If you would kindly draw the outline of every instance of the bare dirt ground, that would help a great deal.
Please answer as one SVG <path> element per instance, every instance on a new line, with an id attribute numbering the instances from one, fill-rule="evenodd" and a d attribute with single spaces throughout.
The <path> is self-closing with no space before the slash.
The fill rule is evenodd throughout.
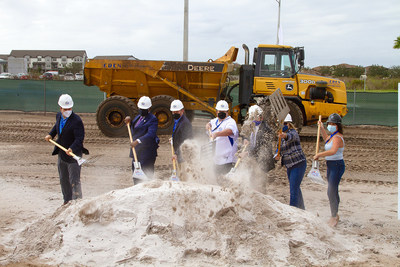
<path id="1" fill-rule="evenodd" d="M 397 186 L 398 180 L 397 159 L 398 139 L 397 128 L 370 126 L 345 126 L 345 138 L 346 146 L 345 153 L 346 171 L 340 186 L 341 201 L 339 211 L 341 219 L 335 231 L 345 235 L 355 235 L 358 241 L 363 245 L 364 261 L 356 263 L 357 266 L 400 266 L 400 223 L 397 219 Z M 56 157 L 51 156 L 52 146 L 44 141 L 44 137 L 55 123 L 55 114 L 11 112 L 0 111 L 0 265 L 6 263 L 13 251 L 4 246 L 4 238 L 11 233 L 42 217 L 52 214 L 63 203 L 57 172 Z M 84 198 L 95 197 L 113 190 L 127 188 L 132 185 L 128 142 L 127 138 L 107 138 L 97 128 L 94 114 L 79 114 L 84 121 L 86 134 L 85 147 L 89 149 L 92 162 L 83 166 L 81 179 Z M 305 200 L 306 210 L 327 221 L 330 215 L 329 205 L 326 193 L 326 187 L 312 183 L 306 177 L 302 184 L 303 195 Z M 278 167 L 270 174 L 266 190 L 268 195 L 285 204 L 289 203 L 288 183 L 285 169 Z M 167 141 L 170 136 L 161 136 L 161 142 L 156 163 L 156 176 L 165 180 L 171 175 L 170 148 Z M 308 160 L 308 173 L 315 151 L 316 127 L 304 127 L 301 136 L 301 143 Z M 206 119 L 196 118 L 193 124 L 198 135 L 202 136 Z M 12 266 L 22 266 L 33 264 L 27 258 L 25 262 L 17 263 Z M 321 161 L 321 173 L 326 172 L 325 163 Z M 346 265 L 346 261 L 337 262 L 337 266 Z"/>

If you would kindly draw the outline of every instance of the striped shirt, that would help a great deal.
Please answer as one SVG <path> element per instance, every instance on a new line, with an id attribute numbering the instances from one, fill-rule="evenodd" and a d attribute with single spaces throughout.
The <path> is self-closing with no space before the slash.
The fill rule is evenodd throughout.
<path id="1" fill-rule="evenodd" d="M 287 139 L 282 139 L 281 149 L 282 165 L 284 165 L 288 168 L 290 168 L 299 163 L 300 163 L 307 160 L 306 159 L 304 152 L 302 150 L 300 143 L 300 138 L 296 130 L 294 129 L 289 129 L 287 133 Z"/>

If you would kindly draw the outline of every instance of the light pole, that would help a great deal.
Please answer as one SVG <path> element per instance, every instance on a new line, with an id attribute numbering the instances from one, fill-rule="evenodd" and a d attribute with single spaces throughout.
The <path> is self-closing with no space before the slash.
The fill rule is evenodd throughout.
<path id="1" fill-rule="evenodd" d="M 280 26 L 280 14 L 281 4 L 281 0 L 276 0 L 276 3 L 277 1 L 279 7 L 278 10 L 278 18 L 277 33 L 277 46 L 280 42 L 279 38 Z"/>
<path id="2" fill-rule="evenodd" d="M 190 0 L 184 0 L 184 33 L 183 50 L 183 61 L 188 61 L 188 1 Z"/>

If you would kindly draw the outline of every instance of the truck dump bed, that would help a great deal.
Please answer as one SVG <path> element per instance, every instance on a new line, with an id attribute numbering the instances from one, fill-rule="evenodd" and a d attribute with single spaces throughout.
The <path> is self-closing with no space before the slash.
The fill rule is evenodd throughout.
<path id="1" fill-rule="evenodd" d="M 151 97 L 162 95 L 166 95 L 183 101 L 187 110 L 193 110 L 200 109 L 214 112 L 213 104 L 209 105 L 208 103 L 215 103 L 219 97 L 222 90 L 226 85 L 227 76 L 229 72 L 233 70 L 233 63 L 236 59 L 238 49 L 232 46 L 224 56 L 214 61 L 202 62 L 160 61 L 138 60 L 120 60 L 98 59 L 90 59 L 86 62 L 84 72 L 84 84 L 90 86 L 98 86 L 100 90 L 106 93 L 108 98 L 116 95 L 126 97 L 136 102 L 140 97 L 145 95 Z"/>

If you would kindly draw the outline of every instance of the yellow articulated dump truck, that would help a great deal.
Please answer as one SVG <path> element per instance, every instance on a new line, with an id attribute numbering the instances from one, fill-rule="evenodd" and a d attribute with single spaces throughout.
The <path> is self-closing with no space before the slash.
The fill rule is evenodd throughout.
<path id="1" fill-rule="evenodd" d="M 233 69 L 239 48 L 231 47 L 225 55 L 218 59 L 200 62 L 130 60 L 120 60 L 108 58 L 89 59 L 85 64 L 84 75 L 84 84 L 90 86 L 97 86 L 101 91 L 105 92 L 107 97 L 99 106 L 96 112 L 97 124 L 100 129 L 105 135 L 113 137 L 123 136 L 127 134 L 124 122 L 125 116 L 134 116 L 138 114 L 136 103 L 142 95 L 149 96 L 152 100 L 151 112 L 159 119 L 159 134 L 171 134 L 173 126 L 173 119 L 170 110 L 170 103 L 175 99 L 179 99 L 183 102 L 188 118 L 192 119 L 196 110 L 204 111 L 215 115 L 215 105 L 221 98 L 230 102 L 232 116 L 239 124 L 244 120 L 247 110 L 257 97 L 267 97 L 277 89 L 281 90 L 290 108 L 290 112 L 297 127 L 301 129 L 302 125 L 310 125 L 316 123 L 320 114 L 325 121 L 330 114 L 336 112 L 343 116 L 347 114 L 346 101 L 346 90 L 343 82 L 335 79 L 298 73 L 304 64 L 304 49 L 278 45 L 260 45 L 254 49 L 253 63 L 249 65 L 249 51 L 247 46 L 243 45 L 245 52 L 245 64 L 240 66 L 239 83 L 231 86 L 228 75 Z M 236 95 L 236 105 L 232 105 L 232 95 Z"/>

